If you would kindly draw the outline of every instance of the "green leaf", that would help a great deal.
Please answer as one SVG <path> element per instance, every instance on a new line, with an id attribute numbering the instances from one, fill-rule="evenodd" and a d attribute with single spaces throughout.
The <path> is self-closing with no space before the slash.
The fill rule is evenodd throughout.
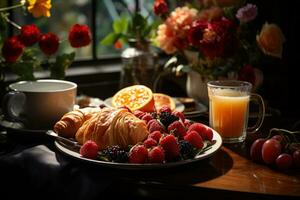
<path id="1" fill-rule="evenodd" d="M 113 26 L 114 33 L 118 34 L 119 33 L 126 33 L 127 31 L 128 26 L 128 22 L 126 16 L 122 16 L 119 20 L 114 21 Z"/>
<path id="2" fill-rule="evenodd" d="M 64 54 L 57 56 L 56 61 L 55 63 L 51 64 L 49 68 L 50 70 L 50 77 L 56 79 L 64 79 L 65 77 L 65 72 L 69 67 L 72 63 L 73 62 L 75 57 L 75 53 L 73 52 L 69 54 Z"/>
<path id="3" fill-rule="evenodd" d="M 111 33 L 107 35 L 100 43 L 103 45 L 111 45 L 115 43 L 122 35 L 123 34 L 118 33 L 120 34 L 113 33 Z"/>
<path id="4" fill-rule="evenodd" d="M 29 62 L 18 62 L 10 65 L 11 68 L 14 73 L 19 76 L 18 80 L 35 80 L 34 74 L 34 70 L 35 62 L 33 61 Z"/>

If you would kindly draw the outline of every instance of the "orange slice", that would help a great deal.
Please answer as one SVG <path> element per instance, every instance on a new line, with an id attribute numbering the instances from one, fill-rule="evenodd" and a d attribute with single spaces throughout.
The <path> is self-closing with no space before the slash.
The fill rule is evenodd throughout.
<path id="1" fill-rule="evenodd" d="M 175 104 L 174 100 L 169 96 L 165 94 L 161 93 L 155 93 L 153 94 L 154 96 L 155 107 L 158 112 L 159 111 L 161 107 L 166 106 L 168 106 L 172 109 L 170 110 L 174 110 L 176 105 Z"/>
<path id="2" fill-rule="evenodd" d="M 129 107 L 132 111 L 139 110 L 146 112 L 153 112 L 155 107 L 154 106 L 154 101 L 153 94 L 151 89 L 143 85 L 134 85 L 122 89 L 117 92 L 113 97 L 112 100 L 112 106 L 114 107 L 118 107 L 125 106 Z"/>

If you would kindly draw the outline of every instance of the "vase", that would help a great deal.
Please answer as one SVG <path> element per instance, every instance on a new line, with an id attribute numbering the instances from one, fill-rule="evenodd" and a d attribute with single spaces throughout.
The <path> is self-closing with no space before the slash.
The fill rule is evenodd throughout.
<path id="1" fill-rule="evenodd" d="M 208 97 L 207 82 L 209 81 L 208 78 L 202 77 L 199 73 L 192 70 L 193 71 L 188 72 L 187 76 L 186 87 L 187 95 L 192 98 L 193 98 L 197 101 L 207 106 L 208 104 Z"/>
<path id="2" fill-rule="evenodd" d="M 150 47 L 150 43 L 148 41 L 130 40 L 129 43 L 129 47 L 123 51 L 121 55 L 122 61 L 122 67 L 120 81 L 120 89 L 132 85 L 139 84 L 144 85 L 152 89 L 153 89 L 153 85 L 156 71 L 158 66 L 158 57 L 157 53 L 153 51 Z"/>

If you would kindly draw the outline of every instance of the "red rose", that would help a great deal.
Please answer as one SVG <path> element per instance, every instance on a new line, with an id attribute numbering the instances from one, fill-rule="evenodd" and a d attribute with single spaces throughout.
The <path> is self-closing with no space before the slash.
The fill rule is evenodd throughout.
<path id="1" fill-rule="evenodd" d="M 47 55 L 51 55 L 55 53 L 58 49 L 59 45 L 59 38 L 54 34 L 50 32 L 46 34 L 44 34 L 42 35 L 39 42 L 39 46 L 43 53 Z"/>
<path id="2" fill-rule="evenodd" d="M 167 13 L 168 11 L 168 7 L 167 3 L 163 0 L 155 0 L 154 4 L 153 5 L 153 9 L 154 13 L 158 16 L 161 16 Z"/>
<path id="3" fill-rule="evenodd" d="M 26 25 L 22 26 L 21 30 L 21 34 L 19 36 L 20 41 L 26 46 L 31 46 L 35 44 L 35 43 L 39 41 L 41 33 L 40 32 L 40 31 L 35 24 L 31 24 L 33 25 Z"/>
<path id="4" fill-rule="evenodd" d="M 19 41 L 17 36 L 13 36 L 9 38 L 5 40 L 5 41 L 2 48 L 2 54 L 6 61 L 11 63 L 16 62 L 16 61 L 21 55 L 23 53 L 24 45 Z"/>
<path id="5" fill-rule="evenodd" d="M 250 82 L 254 87 L 256 80 L 256 78 L 254 68 L 250 65 L 245 65 L 245 66 L 241 68 L 238 74 L 238 80 Z"/>
<path id="6" fill-rule="evenodd" d="M 89 27 L 86 25 L 82 25 L 76 24 L 72 26 L 69 32 L 68 39 L 72 47 L 77 48 L 89 45 L 91 41 L 91 35 Z"/>

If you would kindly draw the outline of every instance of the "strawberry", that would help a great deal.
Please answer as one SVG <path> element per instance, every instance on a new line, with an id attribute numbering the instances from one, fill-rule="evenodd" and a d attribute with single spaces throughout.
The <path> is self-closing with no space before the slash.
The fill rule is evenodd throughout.
<path id="1" fill-rule="evenodd" d="M 153 148 L 149 151 L 148 156 L 148 161 L 151 163 L 163 163 L 165 159 L 165 154 L 163 148 L 159 146 L 157 146 Z"/>
<path id="2" fill-rule="evenodd" d="M 174 115 L 180 118 L 183 123 L 185 122 L 185 117 L 183 113 L 178 111 L 174 111 L 173 110 L 172 115 Z"/>
<path id="3" fill-rule="evenodd" d="M 162 137 L 162 133 L 159 131 L 154 131 L 148 135 L 148 138 L 151 138 L 157 141 L 158 143 L 161 137 Z"/>
<path id="4" fill-rule="evenodd" d="M 201 136 L 204 141 L 206 137 L 205 135 L 206 127 L 204 124 L 200 123 L 195 123 L 191 125 L 190 125 L 188 129 L 187 133 L 191 131 L 195 131 Z"/>
<path id="5" fill-rule="evenodd" d="M 148 158 L 148 151 L 146 147 L 143 145 L 139 144 L 134 146 L 133 146 L 130 151 L 129 154 L 129 163 L 138 163 L 143 164 L 141 163 L 146 163 Z"/>
<path id="6" fill-rule="evenodd" d="M 187 135 L 184 136 L 184 140 L 188 141 L 190 143 L 195 147 L 198 149 L 202 149 L 204 145 L 202 137 L 195 131 L 191 130 L 193 131 L 188 132 Z"/>
<path id="7" fill-rule="evenodd" d="M 208 141 L 212 141 L 213 136 L 213 132 L 211 128 L 207 127 L 206 128 L 206 129 L 204 133 L 205 135 L 205 139 L 210 140 Z"/>
<path id="8" fill-rule="evenodd" d="M 146 124 L 151 120 L 153 119 L 152 115 L 150 113 L 146 113 L 146 115 L 145 113 L 141 119 L 145 121 L 146 123 Z"/>
<path id="9" fill-rule="evenodd" d="M 146 148 L 151 148 L 149 147 L 156 146 L 157 145 L 157 141 L 155 139 L 151 138 L 147 138 L 143 143 Z"/>
<path id="10" fill-rule="evenodd" d="M 173 135 L 165 135 L 165 136 L 161 138 L 159 143 L 163 149 L 164 149 L 167 160 L 170 160 L 179 156 L 180 152 L 179 145 L 178 145 L 176 137 Z"/>
<path id="11" fill-rule="evenodd" d="M 93 141 L 91 140 L 86 141 L 81 147 L 80 150 L 80 155 L 83 157 L 91 159 L 97 158 L 96 157 L 99 149 L 97 144 Z"/>
<path id="12" fill-rule="evenodd" d="M 168 131 L 169 133 L 173 133 L 176 136 L 180 138 L 182 138 L 186 135 L 186 131 L 184 125 L 183 126 L 182 122 L 178 121 L 175 121 L 168 126 Z"/>

